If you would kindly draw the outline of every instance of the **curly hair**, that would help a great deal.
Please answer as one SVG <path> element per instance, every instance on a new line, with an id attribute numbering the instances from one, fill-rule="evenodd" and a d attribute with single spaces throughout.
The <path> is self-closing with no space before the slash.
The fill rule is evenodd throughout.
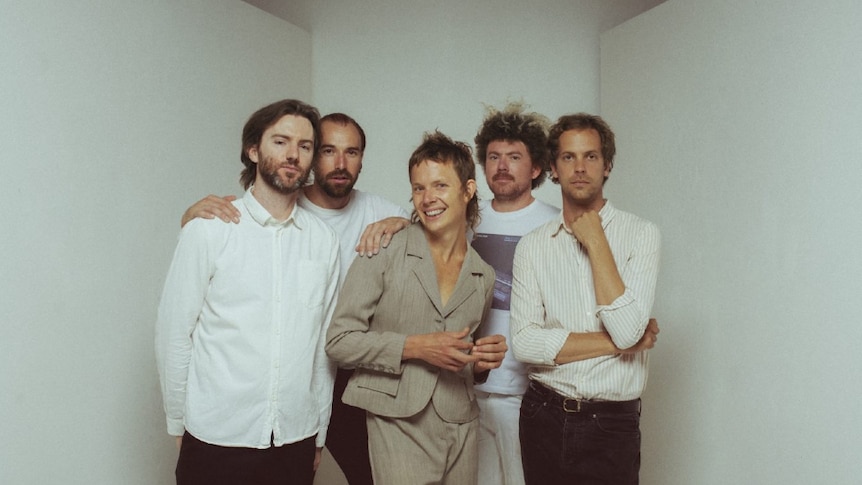
<path id="1" fill-rule="evenodd" d="M 443 164 L 451 164 L 458 176 L 463 190 L 466 190 L 468 180 L 475 180 L 475 165 L 472 160 L 472 153 L 470 147 L 465 143 L 453 140 L 439 131 L 425 133 L 422 143 L 415 149 L 408 162 L 408 175 L 412 172 L 413 168 L 424 161 L 430 160 Z M 476 191 L 467 205 L 466 212 L 468 227 L 474 229 L 479 222 L 479 214 L 478 191 Z M 411 219 L 415 223 L 418 219 L 418 213 L 414 210 Z"/>
<path id="2" fill-rule="evenodd" d="M 320 115 L 316 108 L 301 101 L 292 99 L 284 99 L 261 108 L 251 115 L 243 128 L 242 141 L 241 161 L 245 167 L 240 175 L 240 182 L 246 190 L 253 184 L 257 173 L 257 164 L 252 161 L 248 155 L 248 151 L 253 147 L 259 145 L 266 130 L 273 126 L 284 116 L 293 115 L 306 118 L 311 123 L 314 134 L 314 152 L 316 157 L 320 143 Z"/>
<path id="3" fill-rule="evenodd" d="M 559 154 L 559 140 L 564 132 L 572 130 L 595 130 L 599 135 L 601 143 L 601 150 L 603 159 L 609 174 L 613 167 L 614 157 L 616 152 L 615 143 L 615 137 L 614 133 L 608 124 L 599 116 L 586 113 L 577 113 L 561 116 L 557 121 L 549 130 L 548 141 L 548 147 L 550 154 L 551 163 L 555 163 Z M 559 181 L 552 177 L 553 183 L 559 183 Z M 604 177 L 605 182 L 608 177 Z"/>
<path id="4" fill-rule="evenodd" d="M 533 112 L 525 113 L 526 107 L 521 101 L 507 104 L 501 111 L 491 107 L 487 107 L 487 114 L 474 140 L 476 148 L 476 160 L 484 168 L 486 163 L 487 147 L 491 142 L 501 140 L 509 142 L 522 142 L 528 150 L 533 168 L 540 168 L 540 173 L 532 182 L 532 189 L 538 188 L 545 181 L 549 167 L 550 158 L 547 143 L 547 130 L 550 123 L 546 116 Z"/>

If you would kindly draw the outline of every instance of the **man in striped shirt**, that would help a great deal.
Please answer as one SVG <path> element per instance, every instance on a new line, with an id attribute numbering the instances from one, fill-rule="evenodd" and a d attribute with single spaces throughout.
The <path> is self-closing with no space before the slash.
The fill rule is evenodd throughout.
<path id="1" fill-rule="evenodd" d="M 563 210 L 559 218 L 541 226 L 520 240 L 514 258 L 511 315 L 512 345 L 515 357 L 529 365 L 530 384 L 521 404 L 520 437 L 526 484 L 583 483 L 637 484 L 640 464 L 640 397 L 647 379 L 647 350 L 654 345 L 658 328 L 649 318 L 654 297 L 659 260 L 660 236 L 656 225 L 618 209 L 603 197 L 603 186 L 612 169 L 615 150 L 614 135 L 609 126 L 600 117 L 581 113 L 561 117 L 549 132 L 552 180 L 561 186 Z"/>

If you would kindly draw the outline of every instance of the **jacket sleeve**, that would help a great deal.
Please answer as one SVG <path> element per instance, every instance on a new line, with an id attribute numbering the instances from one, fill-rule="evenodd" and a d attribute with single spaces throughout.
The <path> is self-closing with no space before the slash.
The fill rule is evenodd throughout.
<path id="1" fill-rule="evenodd" d="M 391 374 L 401 374 L 402 370 L 401 359 L 407 335 L 391 331 L 381 331 L 373 327 L 372 323 L 375 318 L 392 318 L 392 315 L 377 315 L 378 305 L 383 294 L 387 289 L 385 284 L 386 271 L 390 266 L 393 258 L 403 257 L 403 250 L 397 251 L 391 246 L 372 258 L 357 257 L 351 265 L 343 285 L 326 338 L 326 352 L 329 357 L 341 365 L 349 367 L 367 368 Z"/>

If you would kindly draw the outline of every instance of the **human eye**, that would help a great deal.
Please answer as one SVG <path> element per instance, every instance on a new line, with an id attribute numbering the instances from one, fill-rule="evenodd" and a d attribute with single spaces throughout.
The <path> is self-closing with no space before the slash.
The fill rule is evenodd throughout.
<path id="1" fill-rule="evenodd" d="M 332 155 L 334 151 L 332 147 L 325 147 L 320 150 L 321 155 L 330 156 Z"/>
<path id="2" fill-rule="evenodd" d="M 305 151 L 312 151 L 313 149 L 313 144 L 309 142 L 304 143 L 300 144 L 300 148 Z"/>

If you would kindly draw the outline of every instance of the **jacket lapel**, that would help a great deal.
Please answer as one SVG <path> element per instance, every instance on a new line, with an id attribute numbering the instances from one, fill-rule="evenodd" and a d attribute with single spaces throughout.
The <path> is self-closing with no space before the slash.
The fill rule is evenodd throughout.
<path id="1" fill-rule="evenodd" d="M 436 273 L 425 236 L 420 223 L 413 223 L 408 229 L 407 254 L 418 259 L 412 270 L 421 286 L 439 314 L 443 314 Z"/>
<path id="2" fill-rule="evenodd" d="M 466 257 L 461 269 L 456 287 L 448 302 L 444 310 L 444 316 L 448 316 L 473 294 L 481 284 L 483 273 L 482 268 L 477 263 L 478 256 L 469 245 Z"/>

